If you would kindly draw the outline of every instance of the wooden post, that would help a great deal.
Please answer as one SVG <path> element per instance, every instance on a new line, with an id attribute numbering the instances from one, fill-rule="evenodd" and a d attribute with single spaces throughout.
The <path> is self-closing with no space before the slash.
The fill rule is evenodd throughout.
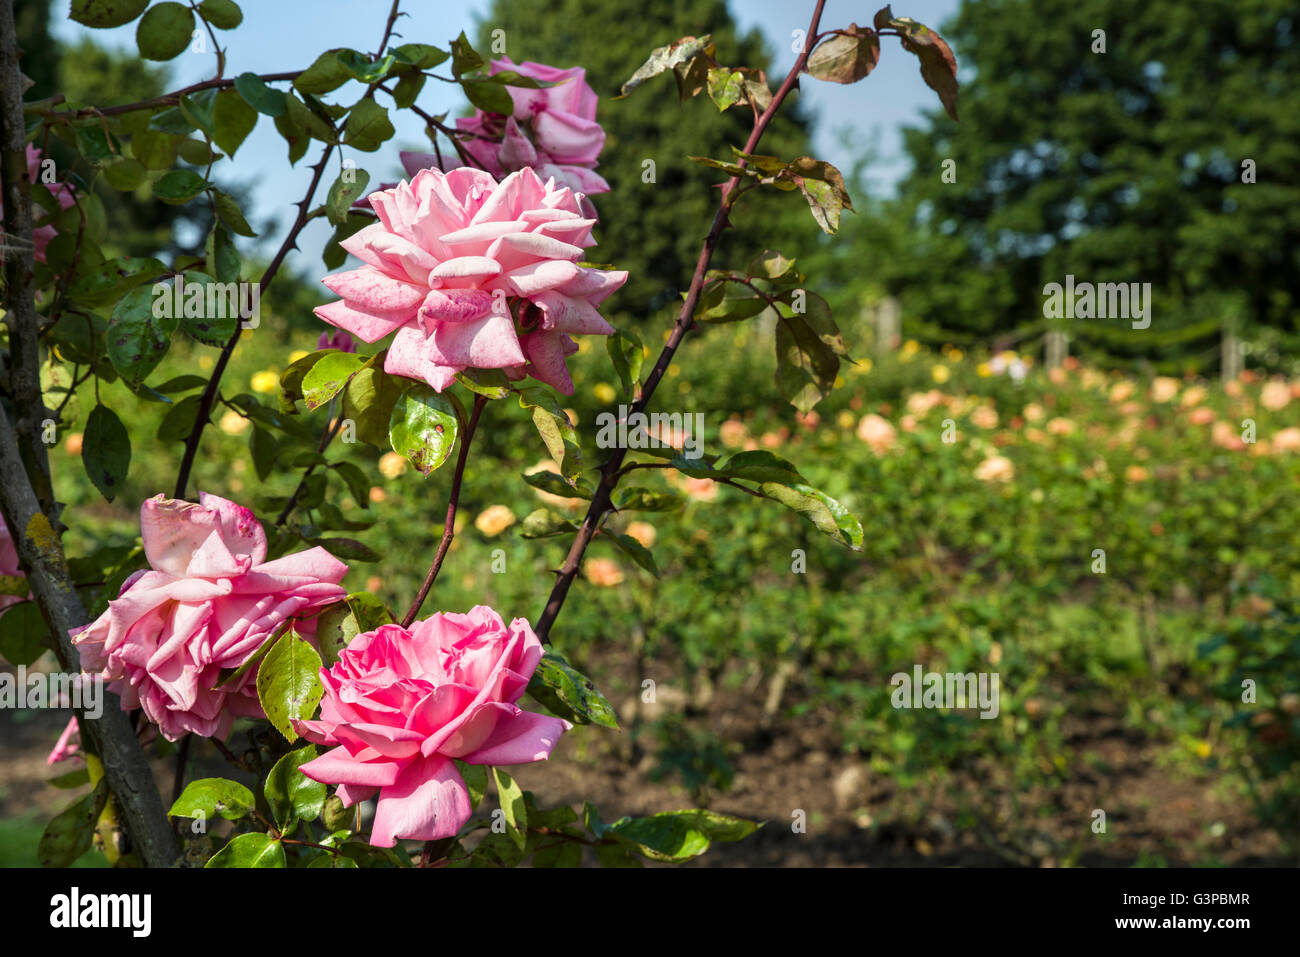
<path id="1" fill-rule="evenodd" d="M 1052 329 L 1045 332 L 1044 343 L 1044 358 L 1045 366 L 1050 369 L 1061 366 L 1068 354 L 1068 335 L 1062 330 Z"/>
<path id="2" fill-rule="evenodd" d="M 895 297 L 886 297 L 875 307 L 875 324 L 876 330 L 875 347 L 877 355 L 881 356 L 896 350 L 901 343 L 901 304 Z"/>

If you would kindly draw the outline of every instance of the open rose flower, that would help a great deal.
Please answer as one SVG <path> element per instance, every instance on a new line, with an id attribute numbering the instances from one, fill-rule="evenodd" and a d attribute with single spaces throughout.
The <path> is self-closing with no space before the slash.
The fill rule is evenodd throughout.
<path id="1" fill-rule="evenodd" d="M 572 727 L 567 721 L 522 710 L 517 704 L 542 656 L 542 646 L 525 619 L 514 619 L 508 627 L 493 609 L 479 605 L 466 614 L 438 613 L 405 629 L 392 623 L 354 637 L 333 666 L 320 672 L 324 688 L 320 720 L 296 722 L 295 727 L 307 740 L 332 748 L 300 768 L 305 775 L 319 782 L 339 785 L 337 793 L 346 806 L 379 793 L 371 841 L 374 846 L 392 847 L 398 838 L 430 840 L 454 836 L 471 815 L 469 792 L 452 759 L 476 765 L 513 765 L 547 759 L 562 733 Z"/>
<path id="2" fill-rule="evenodd" d="M 322 282 L 343 299 L 315 309 L 319 318 L 370 343 L 396 332 L 383 366 L 388 373 L 422 380 L 442 392 L 463 369 L 502 369 L 514 380 L 530 375 L 568 395 L 574 390 L 565 359 L 578 348 L 571 335 L 612 333 L 596 306 L 626 282 L 627 272 L 578 266 L 595 220 L 582 217 L 573 191 L 542 180 L 530 168 L 512 174 L 499 184 L 484 170 L 460 168 L 447 173 L 428 168 L 394 189 L 371 194 L 370 199 L 380 219 L 341 243 L 365 264 L 359 269 L 328 276 Z"/>
<path id="3" fill-rule="evenodd" d="M 226 673 L 242 667 L 285 620 L 306 615 L 345 596 L 340 583 L 348 568 L 320 546 L 266 562 L 267 542 L 264 530 L 251 511 L 217 496 L 201 494 L 199 504 L 157 496 L 144 502 L 140 513 L 144 549 L 151 568 L 128 577 L 119 596 L 95 622 L 72 633 L 85 671 L 100 673 L 128 710 L 139 707 L 169 741 L 191 732 L 207 737 L 226 737 L 236 716 L 262 717 L 255 685 L 256 667 L 237 681 L 219 687 Z M 314 621 L 305 621 L 297 630 L 314 636 Z"/>
<path id="4" fill-rule="evenodd" d="M 513 63 L 508 57 L 490 62 L 490 75 L 510 70 L 524 77 L 558 85 L 537 89 L 505 86 L 513 101 L 513 113 L 508 116 L 477 110 L 473 117 L 457 119 L 457 128 L 473 135 L 463 143 L 467 152 L 495 177 L 532 166 L 542 177 L 554 177 L 556 182 L 586 195 L 609 191 L 609 185 L 594 169 L 605 141 L 605 133 L 595 118 L 599 98 L 585 79 L 584 68 L 561 69 L 533 62 Z"/>

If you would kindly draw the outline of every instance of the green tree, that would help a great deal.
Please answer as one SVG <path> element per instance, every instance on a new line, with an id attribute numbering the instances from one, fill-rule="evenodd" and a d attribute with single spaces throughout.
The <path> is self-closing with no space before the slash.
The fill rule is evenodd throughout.
<path id="1" fill-rule="evenodd" d="M 900 200 L 879 212 L 910 226 L 893 252 L 845 246 L 844 258 L 877 262 L 886 285 L 902 298 L 910 333 L 934 340 L 968 341 L 1037 333 L 1043 326 L 1043 286 L 1073 274 L 1079 282 L 1151 282 L 1154 299 L 1151 328 L 1140 332 L 1121 320 L 1066 320 L 1065 329 L 1083 348 L 1191 367 L 1213 361 L 1218 332 L 1227 324 L 1239 324 L 1256 339 L 1300 333 L 1300 122 L 1293 81 L 1300 64 L 1295 10 L 1282 0 L 1159 2 L 1137 6 L 1113 0 L 968 0 L 943 34 L 952 41 L 964 70 L 961 125 L 934 110 L 904 140 L 914 168 L 900 186 Z M 1252 160 L 1257 182 L 1242 182 L 1245 161 Z M 859 235 L 872 236 L 888 228 L 878 224 Z M 948 160 L 956 181 L 944 182 Z"/>
<path id="2" fill-rule="evenodd" d="M 735 106 L 721 116 L 705 94 L 680 104 L 674 80 L 664 75 L 625 100 L 611 98 L 654 48 L 688 35 L 712 34 L 720 63 L 768 69 L 771 60 L 757 31 L 739 35 L 723 0 L 562 0 L 544 5 L 524 5 L 497 0 L 479 24 L 476 46 L 487 56 L 492 49 L 492 30 L 505 30 L 506 54 L 516 61 L 534 60 L 561 67 L 584 66 L 588 81 L 601 98 L 598 116 L 608 135 L 599 170 L 613 190 L 592 198 L 600 214 L 595 257 L 631 271 L 629 282 L 610 305 L 640 318 L 673 303 L 691 280 L 700 244 L 699 225 L 708 223 L 717 200 L 715 185 L 725 177 L 686 159 L 687 154 L 731 159 L 731 146 L 743 147 L 750 125 L 749 107 Z M 793 256 L 817 242 L 818 230 L 800 197 L 760 190 L 743 201 L 716 265 L 742 264 L 764 247 L 761 235 L 789 237 L 784 252 Z M 763 152 L 791 159 L 808 152 L 807 125 L 796 110 L 785 109 L 764 136 Z M 648 161 L 654 162 L 654 182 L 644 182 Z M 774 89 L 779 77 L 768 77 Z"/>

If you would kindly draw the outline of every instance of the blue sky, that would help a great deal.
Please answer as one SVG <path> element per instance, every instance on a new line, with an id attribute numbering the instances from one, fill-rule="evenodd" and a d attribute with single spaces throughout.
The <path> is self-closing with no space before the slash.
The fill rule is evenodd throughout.
<path id="1" fill-rule="evenodd" d="M 845 86 L 804 80 L 805 105 L 816 118 L 814 144 L 818 155 L 848 171 L 864 149 L 873 149 L 880 159 L 874 173 L 876 188 L 884 190 L 907 168 L 901 156 L 900 130 L 924 110 L 937 108 L 937 98 L 920 79 L 917 61 L 894 44 L 887 45 L 876 72 L 860 84 Z M 386 0 L 244 0 L 244 23 L 230 34 L 217 34 L 228 49 L 227 74 L 280 72 L 307 66 L 322 50 L 345 45 L 370 52 L 377 46 L 390 3 Z M 309 181 L 313 149 L 294 169 L 288 166 L 284 144 L 270 121 L 263 117 L 227 172 L 214 167 L 214 177 L 238 180 L 249 188 L 256 213 L 279 216 L 278 228 L 265 237 L 277 242 L 293 214 L 288 205 L 300 199 Z M 792 31 L 806 28 L 812 4 L 795 0 L 731 0 L 731 8 L 742 28 L 757 27 L 764 35 L 774 59 L 773 75 L 782 76 L 793 61 Z M 488 8 L 489 0 L 406 0 L 398 29 L 404 39 L 443 46 L 463 29 L 472 36 L 476 15 Z M 211 77 L 216 61 L 210 50 L 203 53 L 187 51 L 168 63 L 173 89 Z M 909 16 L 938 29 L 957 9 L 959 0 L 898 0 L 895 14 Z M 107 31 L 92 31 L 64 19 L 51 24 L 56 37 L 69 41 L 83 31 L 108 44 L 134 50 L 134 25 Z M 878 3 L 828 0 L 822 25 L 833 26 L 870 22 Z M 419 105 L 432 114 L 462 109 L 458 87 L 430 81 L 420 96 Z M 399 145 L 420 148 L 426 144 L 421 120 L 405 111 L 392 111 Z M 358 157 L 358 164 L 371 171 L 372 183 L 398 178 L 396 150 Z M 330 231 L 319 221 L 306 232 L 300 244 L 307 251 L 305 267 L 319 269 L 319 251 Z M 558 49 L 550 62 L 568 67 L 564 51 Z"/>

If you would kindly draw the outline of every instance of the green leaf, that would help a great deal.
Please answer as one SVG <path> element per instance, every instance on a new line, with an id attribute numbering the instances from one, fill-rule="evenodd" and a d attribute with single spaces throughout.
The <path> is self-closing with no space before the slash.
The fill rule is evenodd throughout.
<path id="1" fill-rule="evenodd" d="M 613 99 L 621 99 L 650 78 L 689 61 L 706 48 L 712 40 L 709 34 L 701 37 L 686 36 L 668 45 L 656 48 L 649 57 L 622 86 L 619 95 Z"/>
<path id="2" fill-rule="evenodd" d="M 593 724 L 617 730 L 618 724 L 614 709 L 589 678 L 575 669 L 559 653 L 547 651 L 539 663 L 528 687 L 528 693 L 557 716 L 578 724 Z"/>
<path id="3" fill-rule="evenodd" d="M 370 504 L 369 497 L 371 486 L 370 477 L 366 472 L 352 462 L 340 461 L 329 464 L 345 482 L 357 506 L 363 509 L 368 509 Z"/>
<path id="4" fill-rule="evenodd" d="M 131 459 L 131 446 L 129 433 L 117 415 L 106 406 L 97 405 L 92 411 L 87 421 L 82 446 L 82 462 L 87 475 L 106 500 L 113 501 L 126 479 Z"/>
<path id="5" fill-rule="evenodd" d="M 578 526 L 570 520 L 551 510 L 542 508 L 535 510 L 528 515 L 520 525 L 520 536 L 526 539 L 549 537 L 571 531 L 576 531 Z"/>
<path id="6" fill-rule="evenodd" d="M 399 79 L 392 91 L 394 103 L 399 109 L 408 109 L 414 104 L 425 84 L 426 76 L 417 72 L 405 72 Z"/>
<path id="7" fill-rule="evenodd" d="M 99 123 L 93 122 L 76 127 L 77 146 L 84 157 L 94 163 L 99 164 L 114 160 L 121 155 L 120 143 Z"/>
<path id="8" fill-rule="evenodd" d="M 342 854 L 323 853 L 311 860 L 307 867 L 311 869 L 327 868 L 332 869 L 354 869 L 360 867 L 356 861 Z"/>
<path id="9" fill-rule="evenodd" d="M 823 398 L 833 390 L 839 367 L 839 359 L 833 348 L 823 342 L 804 316 L 782 317 L 776 330 L 777 363 L 775 379 L 779 393 L 802 412 L 808 412 Z"/>
<path id="10" fill-rule="evenodd" d="M 758 488 L 762 494 L 801 514 L 826 534 L 856 551 L 861 550 L 863 539 L 863 530 L 860 522 L 842 504 L 819 490 L 804 484 L 789 485 L 773 482 L 765 482 Z"/>
<path id="11" fill-rule="evenodd" d="M 398 62 L 412 66 L 422 70 L 434 68 L 447 60 L 450 54 L 436 47 L 420 43 L 409 43 L 397 47 L 391 51 Z"/>
<path id="12" fill-rule="evenodd" d="M 343 169 L 332 185 L 328 193 L 326 204 L 326 212 L 329 222 L 336 226 L 342 225 L 346 220 L 352 204 L 362 196 L 369 181 L 369 173 L 365 170 L 349 166 Z"/>
<path id="13" fill-rule="evenodd" d="M 358 540 L 347 538 L 319 538 L 314 540 L 316 544 L 324 548 L 337 557 L 348 560 L 366 562 L 378 562 L 384 557 Z"/>
<path id="14" fill-rule="evenodd" d="M 606 349 L 622 384 L 625 395 L 634 399 L 639 398 L 641 390 L 640 374 L 644 359 L 644 347 L 634 331 L 615 330 L 612 334 L 606 337 Z"/>
<path id="15" fill-rule="evenodd" d="M 194 390 L 205 386 L 208 380 L 201 376 L 190 374 L 183 374 L 172 378 L 154 387 L 155 391 L 167 395 Z"/>
<path id="16" fill-rule="evenodd" d="M 562 497 L 575 497 L 574 493 L 583 498 L 591 499 L 595 495 L 595 490 L 587 480 L 579 478 L 575 486 L 571 486 L 560 476 L 544 469 L 540 469 L 534 472 L 522 474 L 523 479 L 531 486 Z"/>
<path id="17" fill-rule="evenodd" d="M 469 795 L 471 810 L 475 809 L 481 801 L 487 790 L 487 768 L 480 765 L 469 765 L 462 761 L 454 759 L 456 765 L 466 785 Z"/>
<path id="18" fill-rule="evenodd" d="M 522 408 L 532 409 L 534 423 L 553 459 L 560 468 L 565 480 L 575 488 L 582 469 L 582 456 L 575 430 L 566 413 L 552 393 L 542 387 L 527 387 L 519 390 L 519 401 Z"/>
<path id="19" fill-rule="evenodd" d="M 452 59 L 452 75 L 459 78 L 462 74 L 476 70 L 484 65 L 484 61 L 469 42 L 463 30 L 457 39 L 450 44 Z"/>
<path id="20" fill-rule="evenodd" d="M 35 601 L 23 601 L 12 605 L 0 612 L 0 652 L 10 664 L 28 666 L 34 664 L 50 646 L 49 633 L 39 607 Z"/>
<path id="21" fill-rule="evenodd" d="M 714 469 L 729 478 L 747 480 L 757 482 L 777 482 L 785 484 L 803 483 L 805 479 L 795 466 L 787 460 L 767 450 L 751 450 L 738 452 L 724 460 L 715 463 Z"/>
<path id="22" fill-rule="evenodd" d="M 203 0 L 198 5 L 199 14 L 215 28 L 223 30 L 231 30 L 239 26 L 243 19 L 242 9 L 232 0 Z"/>
<path id="23" fill-rule="evenodd" d="M 344 143 L 356 149 L 371 152 L 375 151 L 394 135 L 395 131 L 386 109 L 370 99 L 363 99 L 353 106 L 348 115 L 344 128 Z"/>
<path id="24" fill-rule="evenodd" d="M 642 568 L 658 578 L 659 572 L 652 553 L 636 539 L 629 535 L 601 529 L 599 537 L 610 542 Z"/>
<path id="25" fill-rule="evenodd" d="M 218 189 L 214 189 L 212 193 L 217 214 L 230 230 L 239 235 L 247 237 L 256 237 L 256 233 L 249 225 L 236 201 L 227 194 Z"/>
<path id="26" fill-rule="evenodd" d="M 352 77 L 367 84 L 376 83 L 383 79 L 396 61 L 394 54 L 388 54 L 374 61 L 368 56 L 352 49 L 344 49 L 337 52 L 338 59 L 348 70 Z"/>
<path id="27" fill-rule="evenodd" d="M 493 775 L 497 790 L 500 804 L 510 829 L 508 833 L 521 852 L 527 840 L 528 816 L 522 789 L 514 779 L 498 768 L 493 768 Z"/>
<path id="28" fill-rule="evenodd" d="M 242 96 L 246 103 L 260 113 L 275 118 L 283 116 L 287 108 L 285 94 L 281 91 L 269 86 L 254 73 L 246 72 L 237 77 L 234 82 L 235 89 Z"/>
<path id="29" fill-rule="evenodd" d="M 703 808 L 666 812 L 706 834 L 710 840 L 727 843 L 739 841 L 754 833 L 760 828 L 762 824 Z"/>
<path id="30" fill-rule="evenodd" d="M 286 868 L 286 858 L 282 843 L 263 833 L 245 833 L 233 838 L 205 864 L 205 868 Z"/>
<path id="31" fill-rule="evenodd" d="M 160 61 L 170 60 L 188 48 L 195 25 L 193 13 L 189 7 L 169 0 L 169 2 L 155 3 L 144 15 L 137 27 L 136 40 L 141 56 L 146 59 Z"/>
<path id="32" fill-rule="evenodd" d="M 291 721 L 310 719 L 324 691 L 318 673 L 322 666 L 320 655 L 291 629 L 283 634 L 267 654 L 258 669 L 256 684 L 258 696 L 268 720 L 291 743 L 299 737 Z"/>
<path id="33" fill-rule="evenodd" d="M 251 457 L 259 480 L 265 481 L 274 469 L 279 453 L 278 443 L 270 433 L 255 425 L 250 432 L 249 444 Z"/>
<path id="34" fill-rule="evenodd" d="M 513 112 L 513 100 L 508 90 L 497 83 L 472 80 L 462 80 L 461 84 L 466 96 L 470 103 L 486 112 L 509 115 Z"/>
<path id="35" fill-rule="evenodd" d="M 209 185 L 203 177 L 193 170 L 187 169 L 177 169 L 167 173 L 154 183 L 153 192 L 157 198 L 169 204 L 178 205 L 186 203 L 205 190 Z"/>
<path id="36" fill-rule="evenodd" d="M 739 840 L 756 830 L 758 825 L 744 820 L 697 809 L 665 812 L 641 818 L 624 817 L 607 826 L 600 823 L 593 807 L 589 804 L 585 806 L 587 826 L 600 838 L 612 838 L 652 860 L 679 863 L 700 855 L 708 849 L 712 840 L 727 841 Z"/>
<path id="37" fill-rule="evenodd" d="M 723 68 L 708 69 L 707 78 L 708 94 L 721 112 L 745 98 L 745 76 L 741 72 Z"/>
<path id="38" fill-rule="evenodd" d="M 316 820 L 322 812 L 327 794 L 327 786 L 308 778 L 299 770 L 302 765 L 317 757 L 315 745 L 310 745 L 283 756 L 274 766 L 267 776 L 263 791 L 277 825 L 282 832 L 288 832 L 298 820 L 309 822 Z"/>
<path id="39" fill-rule="evenodd" d="M 314 410 L 325 405 L 346 387 L 350 377 L 367 364 L 368 357 L 340 351 L 326 353 L 302 378 L 302 394 L 308 408 Z"/>
<path id="40" fill-rule="evenodd" d="M 221 778 L 205 778 L 190 782 L 168 811 L 169 816 L 206 820 L 218 816 L 232 821 L 241 819 L 254 809 L 256 800 L 252 792 L 241 783 Z"/>
<path id="41" fill-rule="evenodd" d="M 324 349 L 314 351 L 292 362 L 280 376 L 280 405 L 282 410 L 287 413 L 295 411 L 297 401 L 303 398 L 302 384 L 308 372 L 324 357 L 336 351 L 332 349 Z"/>
<path id="42" fill-rule="evenodd" d="M 509 393 L 511 386 L 509 378 L 500 369 L 467 369 L 463 372 L 457 374 L 455 379 L 471 391 L 490 399 L 497 399 L 502 398 Z"/>
<path id="43" fill-rule="evenodd" d="M 237 282 L 238 276 L 236 260 L 237 255 L 226 234 L 222 248 L 213 250 L 213 257 L 223 272 L 232 278 L 224 282 L 218 282 L 205 273 L 194 271 L 184 274 L 182 293 L 186 301 L 184 311 L 179 321 L 181 330 L 197 341 L 207 345 L 222 347 L 235 335 L 241 320 L 240 312 L 244 299 Z M 203 309 L 194 310 L 189 300 L 195 296 L 194 287 L 202 288 L 203 295 Z"/>
<path id="44" fill-rule="evenodd" d="M 677 493 L 655 491 L 639 487 L 617 488 L 614 498 L 614 505 L 617 510 L 668 511 L 678 510 L 685 502 Z"/>
<path id="45" fill-rule="evenodd" d="M 170 407 L 156 430 L 156 438 L 161 442 L 181 441 L 189 436 L 197 417 L 203 398 L 199 395 L 192 395 L 184 398 Z"/>
<path id="46" fill-rule="evenodd" d="M 68 295 L 70 299 L 92 305 L 104 305 L 116 301 L 127 291 L 165 274 L 168 269 L 158 260 L 150 257 L 140 258 L 126 256 L 109 260 L 85 272 L 80 272 L 69 288 Z"/>
<path id="47" fill-rule="evenodd" d="M 455 409 L 450 400 L 421 383 L 403 394 L 394 405 L 389 426 L 389 437 L 393 449 L 407 458 L 417 470 L 426 476 L 443 464 L 449 456 L 459 431 L 459 420 Z"/>
<path id="48" fill-rule="evenodd" d="M 47 783 L 56 788 L 68 790 L 80 787 L 89 783 L 89 768 L 83 767 L 57 776 L 48 780 Z"/>
<path id="49" fill-rule="evenodd" d="M 51 820 L 44 829 L 37 848 L 38 859 L 42 867 L 69 867 L 92 846 L 93 838 L 96 824 L 107 803 L 109 792 L 106 780 L 101 779 L 94 790 L 71 804 Z"/>
<path id="50" fill-rule="evenodd" d="M 217 146 L 229 156 L 233 156 L 257 123 L 258 112 L 235 90 L 227 89 L 220 92 L 216 97 L 213 109 L 214 128 L 213 139 Z"/>
<path id="51" fill-rule="evenodd" d="M 109 165 L 104 168 L 104 179 L 113 189 L 124 192 L 134 191 L 147 179 L 147 171 L 144 165 L 138 160 L 128 157 L 119 160 Z"/>
<path id="52" fill-rule="evenodd" d="M 330 50 L 323 53 L 301 74 L 293 82 L 294 87 L 304 93 L 317 95 L 331 92 L 352 78 L 346 66 L 339 59 L 337 50 Z"/>
<path id="53" fill-rule="evenodd" d="M 860 28 L 853 22 L 846 32 L 832 36 L 820 44 L 810 55 L 806 64 L 806 71 L 817 79 L 842 84 L 854 83 L 869 75 L 879 62 L 880 53 L 879 38 L 871 28 Z"/>
<path id="54" fill-rule="evenodd" d="M 132 135 L 130 146 L 133 156 L 149 170 L 167 169 L 172 166 L 178 156 L 179 137 L 164 132 L 148 129 Z"/>
<path id="55" fill-rule="evenodd" d="M 205 243 L 206 269 L 222 283 L 232 283 L 240 281 L 242 259 L 229 232 L 219 220 L 213 226 Z M 223 326 L 228 332 L 217 345 L 222 345 L 233 333 L 235 323 L 231 322 Z M 190 329 L 185 317 L 181 317 L 181 328 L 188 333 Z M 205 333 L 211 335 L 210 324 L 206 323 Z M 234 314 L 222 318 L 233 320 Z M 205 289 L 205 301 L 207 293 Z"/>
<path id="56" fill-rule="evenodd" d="M 313 105 L 321 106 L 312 94 L 303 94 L 303 99 L 286 93 L 286 115 L 277 120 L 277 128 L 280 128 L 281 121 L 292 123 L 315 139 L 324 142 L 335 142 L 337 137 L 333 122 L 327 114 L 322 115 Z"/>
<path id="57" fill-rule="evenodd" d="M 772 250 L 766 250 L 751 261 L 746 270 L 747 274 L 750 278 L 773 280 L 781 279 L 792 273 L 796 260 L 785 257 L 782 253 Z"/>
<path id="58" fill-rule="evenodd" d="M 286 95 L 286 114 L 275 118 L 275 126 L 277 131 L 286 142 L 288 149 L 288 158 L 291 165 L 295 165 L 305 154 L 311 138 L 307 129 L 292 116 L 290 104 L 298 102 L 296 97 Z"/>
<path id="59" fill-rule="evenodd" d="M 140 15 L 148 5 L 149 0 L 72 0 L 69 16 L 73 20 L 89 27 L 103 29 L 113 28 L 125 25 Z"/>
<path id="60" fill-rule="evenodd" d="M 343 416 L 356 423 L 356 437 L 380 449 L 388 447 L 391 418 L 398 401 L 412 381 L 383 373 L 383 353 L 378 353 L 371 364 L 358 372 L 353 376 L 343 394 Z"/>

